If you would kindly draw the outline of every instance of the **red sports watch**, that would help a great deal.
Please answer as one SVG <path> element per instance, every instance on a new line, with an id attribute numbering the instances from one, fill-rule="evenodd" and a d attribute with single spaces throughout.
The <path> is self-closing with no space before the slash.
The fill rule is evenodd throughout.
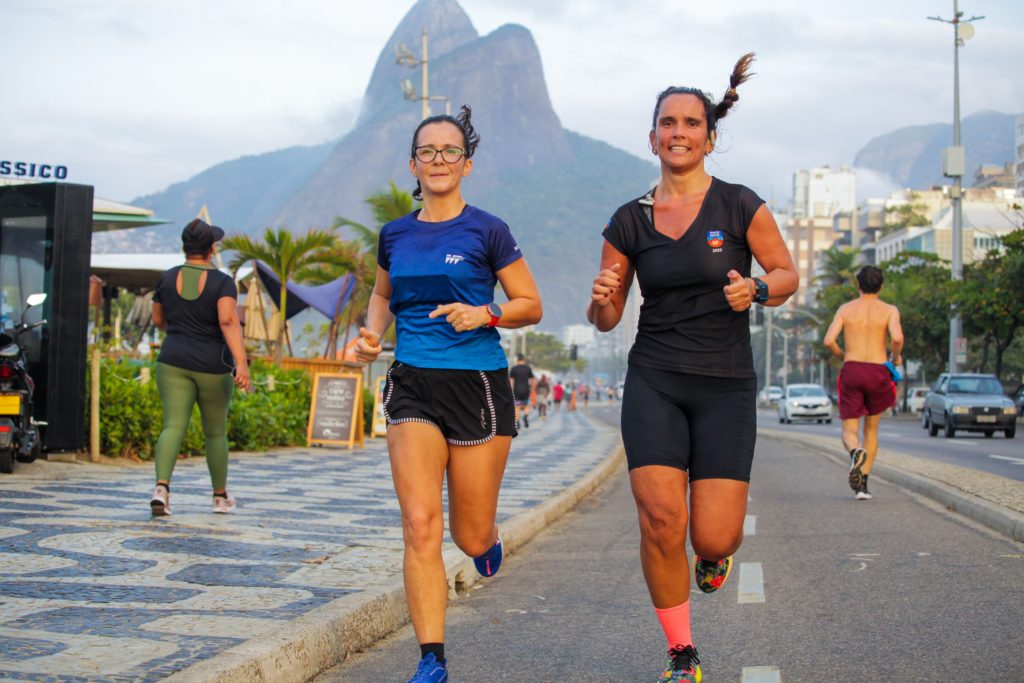
<path id="1" fill-rule="evenodd" d="M 487 326 L 492 328 L 497 327 L 502 316 L 502 310 L 497 303 L 493 302 L 487 305 L 487 311 L 490 316 L 490 320 L 487 325 Z"/>

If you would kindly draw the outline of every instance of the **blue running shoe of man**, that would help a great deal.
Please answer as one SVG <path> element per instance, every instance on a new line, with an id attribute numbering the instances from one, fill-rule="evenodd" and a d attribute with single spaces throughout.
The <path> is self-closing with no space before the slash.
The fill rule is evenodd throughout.
<path id="1" fill-rule="evenodd" d="M 440 663 L 433 652 L 428 652 L 421 660 L 414 675 L 407 683 L 448 683 L 449 679 L 448 673 L 446 667 L 447 657 L 445 663 Z"/>
<path id="2" fill-rule="evenodd" d="M 477 571 L 484 577 L 490 577 L 497 573 L 500 567 L 503 557 L 503 551 L 500 536 L 495 544 L 484 554 L 473 559 Z"/>

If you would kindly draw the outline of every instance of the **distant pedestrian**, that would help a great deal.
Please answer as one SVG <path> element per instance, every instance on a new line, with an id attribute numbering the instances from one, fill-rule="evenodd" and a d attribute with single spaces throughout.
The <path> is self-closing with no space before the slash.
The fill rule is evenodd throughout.
<path id="1" fill-rule="evenodd" d="M 656 613 L 669 645 L 668 663 L 658 683 L 700 682 L 699 660 L 690 632 L 690 580 L 685 576 L 687 531 L 694 551 L 693 575 L 704 593 L 716 591 L 726 580 L 742 540 L 756 432 L 755 375 L 750 341 L 748 309 L 755 303 L 780 305 L 799 285 L 796 268 L 776 223 L 764 201 L 748 188 L 714 178 L 705 171 L 705 158 L 715 147 L 718 123 L 739 99 L 736 88 L 747 79 L 752 53 L 735 64 L 725 96 L 716 105 L 704 91 L 674 86 L 659 93 L 647 142 L 660 161 L 661 177 L 655 189 L 617 209 L 605 229 L 600 271 L 593 283 L 587 318 L 601 331 L 612 330 L 620 321 L 635 272 L 644 299 L 634 345 L 631 349 L 621 411 L 622 433 L 639 520 L 642 568 Z M 752 256 L 767 273 L 759 279 L 751 277 Z"/>
<path id="2" fill-rule="evenodd" d="M 867 481 L 878 450 L 878 430 L 882 414 L 896 405 L 897 387 L 895 380 L 896 367 L 902 365 L 903 335 L 898 308 L 878 299 L 884 280 L 884 273 L 876 266 L 864 266 L 856 275 L 860 297 L 843 305 L 838 310 L 824 338 L 824 345 L 844 362 L 838 380 L 839 402 L 839 416 L 842 422 L 842 442 L 850 458 L 849 484 L 858 500 L 871 499 Z M 838 344 L 839 334 L 843 335 L 845 349 Z M 862 438 L 858 433 L 862 417 L 863 421 Z"/>
<path id="3" fill-rule="evenodd" d="M 580 387 L 579 391 L 582 402 L 584 407 L 589 406 L 590 388 L 586 383 L 582 383 Z"/>
<path id="4" fill-rule="evenodd" d="M 551 387 L 547 374 L 542 374 L 535 387 L 535 391 L 538 413 L 542 420 L 546 419 L 550 397 Z"/>
<path id="5" fill-rule="evenodd" d="M 512 329 L 539 322 L 542 311 L 537 287 L 508 226 L 500 219 L 464 202 L 460 182 L 472 171 L 472 157 L 479 139 L 471 123 L 471 111 L 465 105 L 457 118 L 443 114 L 422 120 L 413 134 L 409 166 L 418 183 L 414 197 L 423 201 L 423 207 L 382 227 L 379 240 L 377 277 L 355 352 L 361 362 L 373 362 L 381 352 L 381 338 L 394 321 L 396 326 L 395 360 L 387 375 L 384 407 L 393 480 L 402 514 L 404 549 L 403 574 L 407 604 L 420 649 L 420 663 L 409 683 L 446 683 L 449 679 L 444 644 L 448 589 L 441 547 L 445 529 L 442 490 L 447 479 L 450 535 L 457 546 L 470 557 L 481 576 L 493 576 L 504 556 L 496 522 L 498 494 L 515 430 L 515 414 L 506 358 L 496 327 Z M 509 300 L 500 305 L 492 300 L 497 282 Z"/>
<path id="6" fill-rule="evenodd" d="M 525 428 L 529 428 L 529 421 L 530 401 L 535 383 L 534 375 L 523 354 L 517 354 L 516 364 L 511 368 L 509 372 L 512 383 L 512 389 L 515 402 L 516 418 L 517 422 Z"/>
<path id="7" fill-rule="evenodd" d="M 552 388 L 552 397 L 554 404 L 554 412 L 558 413 L 562 403 L 565 391 L 565 387 L 559 379 Z"/>
<path id="8" fill-rule="evenodd" d="M 570 381 L 565 384 L 564 401 L 566 405 L 566 410 L 570 412 L 574 411 L 576 408 L 576 387 L 575 382 Z"/>
<path id="9" fill-rule="evenodd" d="M 237 311 L 237 289 L 232 278 L 214 267 L 212 261 L 217 244 L 224 236 L 224 230 L 197 219 L 185 226 L 181 237 L 186 262 L 165 272 L 156 287 L 153 298 L 152 317 L 154 325 L 167 332 L 157 360 L 155 377 L 163 408 L 163 427 L 155 448 L 156 484 L 150 503 L 152 516 L 170 515 L 170 481 L 195 405 L 199 406 L 208 466 L 213 490 L 213 513 L 228 513 L 236 508 L 236 500 L 227 493 L 228 453 L 227 426 L 228 410 L 234 385 L 246 391 L 250 383 L 245 349 Z"/>

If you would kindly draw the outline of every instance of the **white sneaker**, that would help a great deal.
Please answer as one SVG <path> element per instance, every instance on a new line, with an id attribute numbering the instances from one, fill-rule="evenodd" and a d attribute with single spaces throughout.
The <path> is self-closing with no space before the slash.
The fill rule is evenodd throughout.
<path id="1" fill-rule="evenodd" d="M 152 496 L 150 503 L 152 516 L 156 517 L 161 516 L 168 516 L 172 515 L 169 503 L 169 491 L 164 485 L 157 485 Z"/>
<path id="2" fill-rule="evenodd" d="M 234 511 L 237 505 L 236 499 L 230 496 L 230 493 L 227 498 L 216 496 L 213 497 L 213 513 L 230 513 Z"/>

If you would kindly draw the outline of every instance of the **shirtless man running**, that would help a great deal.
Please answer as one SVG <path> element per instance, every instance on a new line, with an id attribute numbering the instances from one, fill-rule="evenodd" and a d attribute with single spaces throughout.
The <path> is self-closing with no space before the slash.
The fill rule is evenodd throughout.
<path id="1" fill-rule="evenodd" d="M 851 458 L 849 484 L 858 500 L 871 499 L 866 483 L 878 449 L 878 429 L 882 413 L 896 403 L 896 385 L 886 361 L 901 366 L 904 340 L 898 308 L 877 299 L 884 280 L 882 271 L 874 266 L 864 266 L 856 275 L 860 297 L 839 307 L 824 339 L 824 345 L 844 361 L 839 378 L 839 415 L 842 422 L 842 441 Z M 864 418 L 862 441 L 858 434 L 860 418 Z M 836 341 L 842 332 L 845 350 Z M 886 335 L 889 339 L 889 354 L 886 349 Z"/>

